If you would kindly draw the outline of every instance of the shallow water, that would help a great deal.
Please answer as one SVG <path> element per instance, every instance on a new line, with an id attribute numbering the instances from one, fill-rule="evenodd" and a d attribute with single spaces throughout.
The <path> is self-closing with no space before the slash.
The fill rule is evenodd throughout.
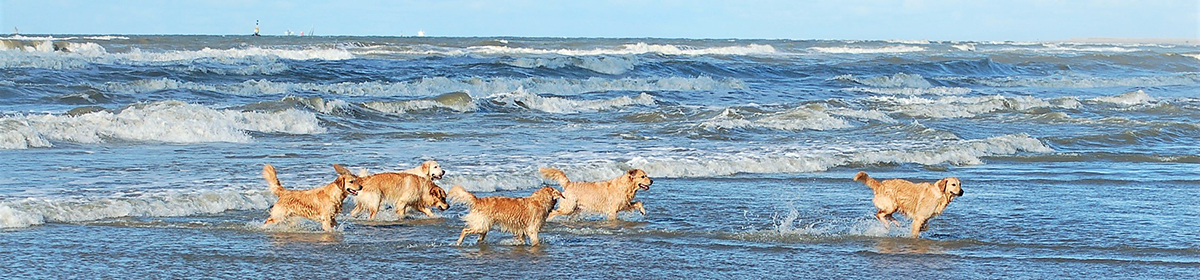
<path id="1" fill-rule="evenodd" d="M 1200 49 L 1193 46 L 967 42 L 356 37 L 78 36 L 0 38 L 0 202 L 0 275 L 23 278 L 286 277 L 449 276 L 543 278 L 859 278 L 892 275 L 908 278 L 1194 278 L 1200 275 L 1200 236 L 1196 236 L 1200 199 L 1200 98 Z M 405 169 L 427 159 L 437 159 L 448 172 L 440 186 L 462 185 L 481 196 L 524 196 L 547 182 L 536 176 L 537 167 L 561 167 L 573 180 L 603 180 L 632 167 L 646 170 L 656 183 L 638 195 L 649 214 L 623 214 L 621 222 L 555 219 L 542 231 L 543 247 L 517 246 L 508 234 L 492 232 L 485 244 L 454 245 L 465 209 L 457 205 L 435 217 L 399 220 L 388 211 L 374 221 L 342 215 L 337 233 L 322 233 L 312 221 L 262 228 L 261 223 L 274 199 L 259 176 L 262 164 L 273 164 L 286 188 L 311 188 L 333 180 L 333 162 L 377 172 Z M 932 181 L 949 176 L 962 178 L 965 194 L 932 221 L 922 239 L 908 239 L 906 227 L 884 229 L 874 218 L 870 189 L 849 179 L 861 169 L 876 177 Z"/>

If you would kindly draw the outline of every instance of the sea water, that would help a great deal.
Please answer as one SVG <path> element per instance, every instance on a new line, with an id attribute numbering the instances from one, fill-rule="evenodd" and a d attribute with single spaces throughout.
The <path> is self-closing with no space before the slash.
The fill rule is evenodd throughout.
<path id="1" fill-rule="evenodd" d="M 1197 278 L 1200 273 L 1200 48 L 1192 45 L 1021 42 L 362 37 L 138 36 L 52 36 L 0 37 L 0 257 L 3 278 L 375 278 L 799 278 Z M 302 190 L 327 184 L 335 177 L 332 163 L 379 173 L 410 168 L 425 160 L 437 160 L 448 171 L 440 186 L 462 185 L 479 196 L 525 196 L 547 183 L 536 171 L 539 167 L 560 168 L 575 181 L 608 180 L 631 168 L 644 169 L 656 182 L 638 195 L 648 214 L 624 213 L 617 222 L 594 216 L 551 220 L 541 234 L 543 246 L 521 246 L 506 233 L 493 232 L 485 243 L 454 246 L 466 209 L 458 204 L 432 218 L 414 212 L 401 221 L 389 208 L 374 220 L 340 214 L 337 231 L 325 234 L 316 223 L 302 220 L 262 227 L 274 199 L 260 175 L 263 164 L 274 164 L 285 187 Z M 932 182 L 944 177 L 960 177 L 965 193 L 932 220 L 920 239 L 909 238 L 906 217 L 900 227 L 885 228 L 874 217 L 871 189 L 851 179 L 860 170 L 877 177 Z"/>

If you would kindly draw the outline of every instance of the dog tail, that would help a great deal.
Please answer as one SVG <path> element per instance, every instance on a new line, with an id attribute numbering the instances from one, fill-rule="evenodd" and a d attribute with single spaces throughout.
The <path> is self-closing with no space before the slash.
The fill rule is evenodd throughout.
<path id="1" fill-rule="evenodd" d="M 540 173 L 542 174 L 544 178 L 555 180 L 565 189 L 567 185 L 570 182 L 566 175 L 560 170 L 552 168 L 539 168 Z"/>
<path id="2" fill-rule="evenodd" d="M 878 189 L 883 185 L 879 181 L 875 179 L 870 177 L 866 172 L 860 171 L 854 176 L 854 180 L 857 181 L 862 182 L 869 187 L 874 190 Z"/>
<path id="3" fill-rule="evenodd" d="M 467 205 L 468 207 L 472 207 L 478 198 L 474 195 L 469 192 L 463 187 L 459 185 L 456 185 L 451 188 L 447 194 L 447 196 L 451 201 L 455 203 Z"/>
<path id="4" fill-rule="evenodd" d="M 263 169 L 262 174 L 263 178 L 267 181 L 270 191 L 277 196 L 281 195 L 286 190 L 280 183 L 276 176 L 276 172 L 273 166 L 266 164 Z"/>

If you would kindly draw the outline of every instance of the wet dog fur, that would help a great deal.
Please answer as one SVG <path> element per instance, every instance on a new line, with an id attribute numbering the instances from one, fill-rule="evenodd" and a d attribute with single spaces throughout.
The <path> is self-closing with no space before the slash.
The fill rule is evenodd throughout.
<path id="1" fill-rule="evenodd" d="M 478 234 L 478 242 L 483 242 L 488 232 L 494 224 L 502 231 L 512 233 L 521 244 L 525 244 L 527 236 L 532 247 L 540 244 L 538 234 L 544 225 L 548 214 L 553 209 L 557 199 L 563 198 L 563 194 L 558 190 L 551 187 L 543 187 L 527 197 L 518 198 L 497 196 L 478 198 L 460 186 L 455 186 L 450 189 L 449 195 L 452 201 L 467 205 L 470 211 L 462 218 L 466 224 L 456 242 L 456 246 L 461 244 L 464 238 L 469 234 Z"/>
<path id="2" fill-rule="evenodd" d="M 431 207 L 444 211 L 450 206 L 446 203 L 447 192 L 429 179 L 418 175 L 408 173 L 386 172 L 360 177 L 359 181 L 363 188 L 354 199 L 355 206 L 349 215 L 352 217 L 356 216 L 365 209 L 369 212 L 369 219 L 374 219 L 384 202 L 392 205 L 401 220 L 405 217 L 409 209 L 415 209 L 431 217 L 435 216 Z"/>
<path id="3" fill-rule="evenodd" d="M 642 202 L 634 202 L 637 190 L 648 190 L 653 181 L 645 172 L 639 169 L 632 169 L 613 179 L 607 181 L 591 182 L 571 182 L 561 170 L 550 168 L 540 168 L 539 170 L 545 178 L 556 180 L 562 186 L 564 199 L 557 209 L 548 216 L 552 218 L 561 215 L 573 215 L 579 212 L 587 212 L 604 214 L 610 220 L 616 220 L 618 212 L 636 210 L 645 215 L 645 209 Z"/>
<path id="4" fill-rule="evenodd" d="M 284 188 L 276 177 L 276 172 L 273 166 L 265 164 L 261 175 L 267 181 L 270 191 L 278 197 L 276 202 L 271 208 L 269 217 L 263 225 L 273 224 L 294 216 L 298 216 L 320 222 L 324 231 L 333 231 L 337 225 L 335 217 L 342 210 L 342 203 L 347 196 L 356 194 L 364 188 L 358 181 L 358 177 L 340 165 L 334 164 L 333 166 L 339 175 L 333 182 L 321 187 L 305 190 L 289 190 Z"/>
<path id="5" fill-rule="evenodd" d="M 445 175 L 446 171 L 441 168 L 440 164 L 436 161 L 432 160 L 429 160 L 424 162 L 420 165 L 416 167 L 402 171 L 401 172 L 420 176 L 427 179 L 435 180 L 439 180 Z"/>
<path id="6" fill-rule="evenodd" d="M 923 182 L 915 183 L 901 179 L 891 179 L 879 181 L 860 171 L 855 175 L 854 180 L 862 182 L 873 190 L 874 194 L 873 202 L 878 210 L 875 216 L 888 228 L 891 223 L 900 223 L 891 215 L 896 212 L 900 212 L 913 220 L 911 234 L 912 238 L 918 238 L 921 231 L 927 229 L 927 221 L 942 213 L 943 211 L 953 199 L 962 196 L 961 181 L 954 177 L 946 177 L 934 183 Z"/>

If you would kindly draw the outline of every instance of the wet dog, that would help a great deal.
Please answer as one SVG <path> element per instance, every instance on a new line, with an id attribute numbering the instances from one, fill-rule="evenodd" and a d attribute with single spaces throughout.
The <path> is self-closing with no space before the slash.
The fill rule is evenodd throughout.
<path id="1" fill-rule="evenodd" d="M 263 225 L 272 224 L 294 216 L 302 217 L 320 222 L 324 231 L 331 231 L 336 227 L 337 223 L 334 218 L 341 211 L 343 200 L 349 195 L 356 195 L 363 187 L 358 181 L 358 177 L 340 165 L 333 165 L 339 176 L 332 182 L 322 187 L 305 190 L 288 190 L 282 186 L 276 176 L 276 172 L 273 166 L 268 164 L 263 167 L 262 175 L 269 185 L 270 191 L 279 198 L 271 208 L 270 215 Z"/>
<path id="2" fill-rule="evenodd" d="M 435 180 L 439 180 L 443 177 L 446 172 L 443 170 L 438 162 L 433 160 L 429 160 L 424 162 L 420 165 L 416 167 L 402 171 L 401 172 L 420 176 L 427 179 Z"/>
<path id="3" fill-rule="evenodd" d="M 407 173 L 387 172 L 360 177 L 359 182 L 362 186 L 362 191 L 354 198 L 355 208 L 350 212 L 351 217 L 357 216 L 363 210 L 369 211 L 369 219 L 373 219 L 385 202 L 392 205 L 400 219 L 404 219 L 409 209 L 415 209 L 431 217 L 436 215 L 431 211 L 431 206 L 443 211 L 447 209 L 449 205 L 446 201 L 446 192 L 427 178 L 417 175 Z"/>
<path id="4" fill-rule="evenodd" d="M 913 219 L 911 234 L 913 238 L 918 238 L 921 231 L 926 230 L 928 220 L 940 214 L 953 199 L 963 195 L 960 179 L 953 177 L 946 177 L 934 183 L 913 183 L 909 181 L 900 179 L 889 179 L 881 182 L 860 171 L 855 175 L 854 180 L 862 182 L 873 190 L 875 196 L 872 200 L 878 211 L 875 216 L 881 221 L 886 229 L 892 223 L 900 224 L 891 214 L 899 212 Z"/>
<path id="5" fill-rule="evenodd" d="M 540 168 L 543 177 L 558 181 L 562 187 L 564 198 L 558 209 L 550 214 L 550 218 L 561 215 L 573 215 L 579 211 L 605 214 L 609 220 L 616 220 L 618 212 L 636 210 L 645 215 L 645 211 L 642 202 L 633 202 L 637 190 L 648 190 L 653 181 L 644 171 L 637 169 L 630 170 L 618 177 L 607 181 L 591 182 L 571 182 L 561 170 L 550 168 Z"/>
<path id="6" fill-rule="evenodd" d="M 540 244 L 538 234 L 542 228 L 549 213 L 554 207 L 556 200 L 564 196 L 561 192 L 551 187 L 543 187 L 527 197 L 520 198 L 506 197 L 490 197 L 478 198 L 460 186 L 453 186 L 448 194 L 453 202 L 466 204 L 471 211 L 462 218 L 466 224 L 455 244 L 459 246 L 468 234 L 479 234 L 478 242 L 482 242 L 493 225 L 498 225 L 501 231 L 512 233 L 521 244 L 525 244 L 525 237 L 528 237 L 531 246 L 536 246 Z"/>

